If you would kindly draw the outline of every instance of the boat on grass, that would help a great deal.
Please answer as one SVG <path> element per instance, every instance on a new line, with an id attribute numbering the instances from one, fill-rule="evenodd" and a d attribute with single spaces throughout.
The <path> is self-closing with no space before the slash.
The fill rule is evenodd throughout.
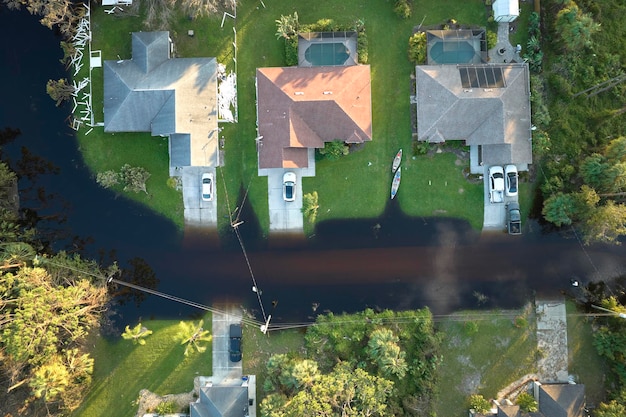
<path id="1" fill-rule="evenodd" d="M 393 161 L 392 168 L 392 172 L 395 173 L 398 169 L 400 166 L 401 161 L 402 157 L 402 149 L 400 149 L 397 153 Z"/>
<path id="2" fill-rule="evenodd" d="M 398 168 L 394 175 L 391 188 L 391 200 L 392 198 L 393 200 L 397 193 L 400 184 L 401 178 L 401 167 L 398 167 Z"/>

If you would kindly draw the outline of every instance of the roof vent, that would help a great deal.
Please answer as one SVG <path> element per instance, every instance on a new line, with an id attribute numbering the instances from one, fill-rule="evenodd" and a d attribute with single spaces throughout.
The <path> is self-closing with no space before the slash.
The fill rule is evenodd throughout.
<path id="1" fill-rule="evenodd" d="M 332 91 L 324 91 L 323 94 L 326 95 L 332 95 Z"/>
<path id="2" fill-rule="evenodd" d="M 293 93 L 295 94 L 293 95 L 304 95 L 304 92 L 298 91 Z"/>
<path id="3" fill-rule="evenodd" d="M 463 91 L 467 93 L 474 91 L 471 89 L 464 89 Z"/>

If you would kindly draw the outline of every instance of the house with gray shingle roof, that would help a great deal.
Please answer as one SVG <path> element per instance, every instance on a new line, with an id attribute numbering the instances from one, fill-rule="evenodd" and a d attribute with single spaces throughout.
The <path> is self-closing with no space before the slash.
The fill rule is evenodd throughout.
<path id="1" fill-rule="evenodd" d="M 417 130 L 418 140 L 434 143 L 439 143 L 449 140 L 463 140 L 470 148 L 470 165 L 472 173 L 484 173 L 483 166 L 515 164 L 520 171 L 527 170 L 532 161 L 531 124 L 529 74 L 527 64 L 509 63 L 511 64 L 476 64 L 422 65 L 416 67 L 416 86 Z"/>
<path id="2" fill-rule="evenodd" d="M 539 409 L 535 412 L 527 413 L 522 411 L 518 405 L 513 404 L 509 401 L 494 401 L 495 408 L 488 414 L 484 414 L 476 413 L 470 410 L 470 417 L 585 417 L 588 415 L 585 410 L 586 403 L 585 396 L 585 386 L 581 384 L 560 383 L 548 384 L 542 384 L 538 381 L 533 381 L 531 386 L 533 395 L 537 403 Z"/>
<path id="3" fill-rule="evenodd" d="M 198 399 L 190 404 L 190 417 L 241 417 L 245 416 L 252 417 L 256 417 L 256 406 L 255 402 L 256 396 L 256 375 L 248 375 L 241 383 L 221 385 L 209 385 L 199 388 L 199 394 Z"/>
<path id="4" fill-rule="evenodd" d="M 154 136 L 169 136 L 170 167 L 205 166 L 218 166 L 217 113 L 217 63 L 215 58 L 172 58 L 172 44 L 167 31 L 132 33 L 132 58 L 104 62 L 104 132 L 149 132 Z"/>
<path id="5" fill-rule="evenodd" d="M 259 168 L 307 168 L 309 164 L 308 152 L 312 149 L 323 148 L 325 143 L 339 139 L 349 144 L 360 143 L 372 140 L 371 82 L 369 65 L 353 65 L 349 66 L 289 67 L 259 68 L 256 72 L 258 133 L 264 138 L 258 152 Z"/>

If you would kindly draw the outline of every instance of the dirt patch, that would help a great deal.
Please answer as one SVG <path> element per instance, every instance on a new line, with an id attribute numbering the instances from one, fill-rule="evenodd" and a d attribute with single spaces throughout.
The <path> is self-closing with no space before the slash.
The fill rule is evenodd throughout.
<path id="1" fill-rule="evenodd" d="M 478 392 L 481 384 L 481 373 L 477 371 L 472 373 L 469 373 L 462 378 L 461 384 L 458 388 L 460 392 L 467 396 Z"/>

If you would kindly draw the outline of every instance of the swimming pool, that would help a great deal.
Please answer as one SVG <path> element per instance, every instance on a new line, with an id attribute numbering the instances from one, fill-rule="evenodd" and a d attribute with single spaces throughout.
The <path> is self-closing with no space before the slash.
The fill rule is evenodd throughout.
<path id="1" fill-rule="evenodd" d="M 305 58 L 312 66 L 324 66 L 326 65 L 331 66 L 344 65 L 350 56 L 349 50 L 343 42 L 334 43 L 313 43 L 305 50 Z"/>
<path id="2" fill-rule="evenodd" d="M 469 63 L 474 62 L 476 54 L 476 51 L 473 45 L 466 41 L 448 42 L 442 41 L 438 41 L 433 43 L 429 51 L 429 63 L 436 64 L 446 64 Z"/>

